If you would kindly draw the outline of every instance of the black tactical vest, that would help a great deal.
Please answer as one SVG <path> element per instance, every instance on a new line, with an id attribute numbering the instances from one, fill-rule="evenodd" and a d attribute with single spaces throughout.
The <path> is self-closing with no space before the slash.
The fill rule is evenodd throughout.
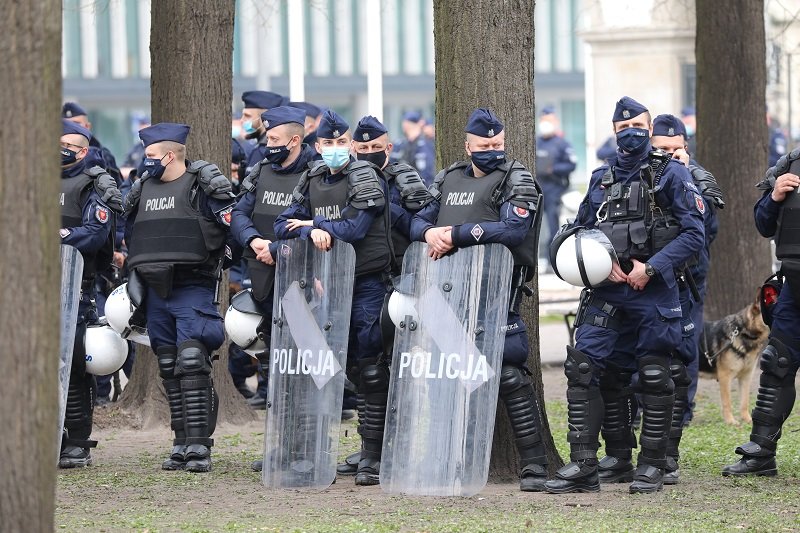
<path id="1" fill-rule="evenodd" d="M 436 224 L 440 226 L 458 225 L 465 223 L 500 222 L 500 208 L 504 202 L 502 189 L 506 171 L 500 168 L 483 177 L 477 178 L 465 174 L 464 170 L 465 166 L 453 166 L 446 174 L 439 188 L 441 193 L 440 208 Z M 532 227 L 528 232 L 522 244 L 511 249 L 515 266 L 523 266 L 532 267 L 536 264 L 538 251 L 538 237 L 537 228 Z M 528 278 L 532 277 L 534 271 L 531 267 Z M 531 211 L 530 216 L 536 216 Z"/>
<path id="2" fill-rule="evenodd" d="M 61 209 L 61 228 L 67 228 L 79 227 L 83 225 L 83 208 L 88 198 L 94 180 L 84 172 L 76 176 L 71 178 L 61 178 L 61 185 L 60 201 Z M 113 253 L 113 240 L 100 251 L 92 253 L 81 252 L 84 263 L 82 280 L 93 280 L 96 273 L 99 255 L 110 260 L 109 252 Z M 110 211 L 107 216 L 112 217 Z M 111 239 L 115 238 L 112 234 Z"/>
<path id="3" fill-rule="evenodd" d="M 201 193 L 195 175 L 187 173 L 177 179 L 169 182 L 163 182 L 158 179 L 148 179 L 142 183 L 142 190 L 138 205 L 136 218 L 132 232 L 132 241 L 129 245 L 128 261 L 131 268 L 151 264 L 183 264 L 213 267 L 225 243 L 225 231 L 212 220 L 206 218 L 197 210 L 197 195 Z"/>
<path id="4" fill-rule="evenodd" d="M 385 209 L 374 219 L 364 238 L 356 243 L 352 243 L 356 255 L 355 276 L 384 271 L 391 261 Z M 350 191 L 347 176 L 343 175 L 337 182 L 329 184 L 323 182 L 322 178 L 318 176 L 310 178 L 308 186 L 308 199 L 311 210 L 312 217 L 320 215 L 332 221 L 344 219 L 343 211 L 347 205 Z M 355 215 L 354 209 L 349 209 L 350 217 Z"/>
<path id="5" fill-rule="evenodd" d="M 274 171 L 269 164 L 262 164 L 255 193 L 256 197 L 252 218 L 255 227 L 264 238 L 271 241 L 277 240 L 274 230 L 274 223 L 276 219 L 291 203 L 293 190 L 297 185 L 302 172 L 287 174 L 281 174 Z"/>
<path id="6" fill-rule="evenodd" d="M 777 229 L 775 237 L 776 247 L 776 257 L 782 261 L 800 261 L 800 189 L 788 193 L 785 199 L 781 204 L 777 225 Z"/>

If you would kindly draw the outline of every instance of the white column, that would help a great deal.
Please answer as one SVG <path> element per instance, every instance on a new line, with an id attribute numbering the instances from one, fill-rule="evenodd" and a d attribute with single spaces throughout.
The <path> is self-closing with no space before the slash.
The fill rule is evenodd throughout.
<path id="1" fill-rule="evenodd" d="M 151 72 L 150 49 L 151 11 L 151 4 L 150 0 L 139 0 L 138 5 L 138 20 L 139 36 L 138 40 L 139 48 L 140 70 L 140 76 L 144 78 L 149 78 Z"/>
<path id="2" fill-rule="evenodd" d="M 366 32 L 366 39 L 368 51 L 367 56 L 367 101 L 368 113 L 383 121 L 383 93 L 382 80 L 383 76 L 382 53 L 382 28 L 380 0 L 365 0 L 367 17 Z"/>
<path id="3" fill-rule="evenodd" d="M 125 9 L 124 0 L 111 0 L 108 7 L 109 8 L 111 51 L 111 74 L 113 78 L 124 78 L 128 76 L 127 32 L 125 20 Z"/>
<path id="4" fill-rule="evenodd" d="M 80 0 L 80 7 L 81 47 L 83 78 L 96 78 L 98 74 L 98 58 L 97 49 L 98 45 L 97 32 L 97 24 L 94 0 Z"/>
<path id="5" fill-rule="evenodd" d="M 288 67 L 290 92 L 289 96 L 291 101 L 305 101 L 304 85 L 305 63 L 305 42 L 303 8 L 303 4 L 302 0 L 289 0 L 288 5 L 288 21 L 289 63 Z"/>

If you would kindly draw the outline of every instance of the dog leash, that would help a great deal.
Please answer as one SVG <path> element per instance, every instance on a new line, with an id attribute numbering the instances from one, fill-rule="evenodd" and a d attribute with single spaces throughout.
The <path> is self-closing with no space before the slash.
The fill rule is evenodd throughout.
<path id="1" fill-rule="evenodd" d="M 732 348 L 737 355 L 741 356 L 745 356 L 746 352 L 735 346 L 734 341 L 741 333 L 738 327 L 735 327 L 728 338 L 729 339 L 727 344 L 713 354 L 709 355 L 708 346 L 707 335 L 704 330 L 703 335 L 704 343 L 705 347 L 704 354 L 710 366 L 714 364 L 719 355 L 727 349 Z"/>

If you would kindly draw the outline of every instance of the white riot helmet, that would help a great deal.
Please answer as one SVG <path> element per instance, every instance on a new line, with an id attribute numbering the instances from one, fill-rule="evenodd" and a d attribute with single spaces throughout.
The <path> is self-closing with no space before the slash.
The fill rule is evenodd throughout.
<path id="1" fill-rule="evenodd" d="M 128 343 L 115 331 L 109 325 L 98 324 L 88 326 L 85 333 L 86 365 L 86 372 L 100 376 L 112 374 L 121 368 L 125 362 L 128 354 Z"/>
<path id="2" fill-rule="evenodd" d="M 145 327 L 130 323 L 131 319 L 141 304 L 143 297 L 143 287 L 137 276 L 132 272 L 127 283 L 121 285 L 112 291 L 107 300 L 104 308 L 106 320 L 113 330 L 117 332 L 123 339 L 127 339 L 140 344 L 150 345 L 147 331 Z"/>
<path id="3" fill-rule="evenodd" d="M 391 295 L 388 302 L 387 308 L 391 321 L 400 329 L 402 323 L 408 324 L 407 316 L 414 322 L 419 322 L 418 314 L 415 305 L 415 298 L 411 295 L 394 290 Z"/>
<path id="4" fill-rule="evenodd" d="M 232 297 L 224 321 L 225 329 L 230 339 L 247 353 L 251 355 L 255 355 L 269 349 L 263 335 L 259 335 L 259 329 L 264 319 L 263 314 L 252 295 L 252 289 L 246 289 L 239 292 Z"/>
<path id="5" fill-rule="evenodd" d="M 581 287 L 594 288 L 603 284 L 611 273 L 613 264 L 618 261 L 614 248 L 607 236 L 598 229 L 588 229 L 581 227 L 575 227 L 564 231 L 555 237 L 551 246 L 551 263 L 557 276 L 568 283 Z"/>

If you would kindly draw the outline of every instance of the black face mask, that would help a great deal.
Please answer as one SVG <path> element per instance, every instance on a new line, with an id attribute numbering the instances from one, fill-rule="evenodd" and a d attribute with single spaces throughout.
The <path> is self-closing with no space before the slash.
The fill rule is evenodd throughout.
<path id="1" fill-rule="evenodd" d="M 61 165 L 64 166 L 71 165 L 77 161 L 77 156 L 78 152 L 69 149 L 62 146 L 61 151 Z"/>
<path id="2" fill-rule="evenodd" d="M 372 163 L 380 169 L 385 165 L 388 156 L 385 151 L 377 151 L 379 152 L 361 153 L 357 153 L 357 159 L 362 161 L 366 161 Z"/>
<path id="3" fill-rule="evenodd" d="M 279 165 L 285 161 L 289 155 L 290 149 L 285 145 L 281 146 L 267 146 L 266 160 L 270 163 Z"/>

